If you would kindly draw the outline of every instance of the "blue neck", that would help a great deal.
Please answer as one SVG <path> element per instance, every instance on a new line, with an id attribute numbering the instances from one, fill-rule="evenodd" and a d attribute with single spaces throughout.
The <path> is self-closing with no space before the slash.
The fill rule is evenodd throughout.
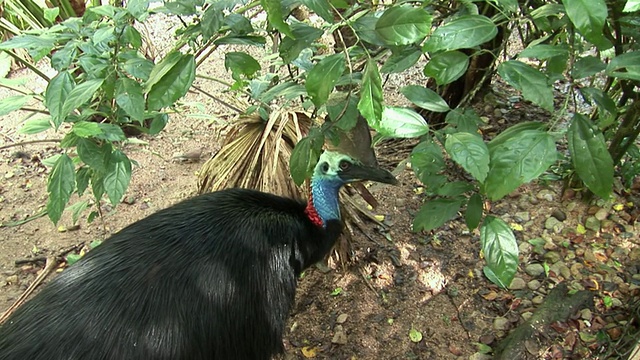
<path id="1" fill-rule="evenodd" d="M 340 187 L 344 184 L 339 180 L 334 180 L 314 177 L 311 181 L 311 192 L 313 205 L 326 227 L 327 220 L 340 220 L 339 195 Z"/>

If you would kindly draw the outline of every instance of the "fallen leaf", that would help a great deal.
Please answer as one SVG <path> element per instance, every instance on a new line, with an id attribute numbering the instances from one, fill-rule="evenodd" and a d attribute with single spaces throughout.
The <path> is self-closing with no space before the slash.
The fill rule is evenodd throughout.
<path id="1" fill-rule="evenodd" d="M 495 300 L 498 296 L 498 294 L 494 291 L 492 291 L 486 294 L 482 295 L 483 298 L 490 301 Z"/>
<path id="2" fill-rule="evenodd" d="M 585 226 L 581 224 L 578 224 L 576 228 L 576 232 L 579 234 L 583 235 L 587 233 Z"/>
<path id="3" fill-rule="evenodd" d="M 315 358 L 317 355 L 318 351 L 317 347 L 313 347 L 307 346 L 308 347 L 303 347 L 301 350 L 302 353 L 305 358 Z"/>
<path id="4" fill-rule="evenodd" d="M 423 337 L 421 332 L 413 327 L 413 324 L 409 333 L 409 337 L 411 341 L 415 343 L 419 343 L 421 341 Z"/>
<path id="5" fill-rule="evenodd" d="M 454 355 L 456 356 L 460 356 L 462 355 L 462 351 L 454 344 L 450 344 L 449 347 L 449 352 Z"/>

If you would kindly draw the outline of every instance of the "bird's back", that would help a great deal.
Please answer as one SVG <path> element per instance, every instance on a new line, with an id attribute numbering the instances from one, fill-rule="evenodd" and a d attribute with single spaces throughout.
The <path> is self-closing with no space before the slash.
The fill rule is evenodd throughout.
<path id="1" fill-rule="evenodd" d="M 17 310 L 0 328 L 0 360 L 25 359 L 119 359 L 266 359 L 280 351 L 283 328 L 295 295 L 296 277 L 300 271 L 324 256 L 337 236 L 339 225 L 331 223 L 327 230 L 314 226 L 304 215 L 305 203 L 250 190 L 232 189 L 198 196 L 160 211 L 121 230 L 57 277 L 30 301 Z"/>

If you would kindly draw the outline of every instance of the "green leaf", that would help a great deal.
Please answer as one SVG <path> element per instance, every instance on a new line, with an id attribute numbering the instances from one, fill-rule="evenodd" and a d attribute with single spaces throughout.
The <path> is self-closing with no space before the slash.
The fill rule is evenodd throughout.
<path id="1" fill-rule="evenodd" d="M 75 187 L 75 171 L 73 163 L 67 154 L 62 154 L 57 160 L 53 167 L 48 179 L 47 189 L 48 195 L 47 207 L 48 216 L 54 224 L 57 224 L 72 193 Z"/>
<path id="2" fill-rule="evenodd" d="M 76 86 L 69 92 L 67 97 L 64 101 L 60 114 L 65 117 L 73 110 L 82 107 L 86 103 L 93 98 L 96 92 L 100 87 L 103 83 L 104 79 L 92 79 L 80 84 Z"/>
<path id="3" fill-rule="evenodd" d="M 0 116 L 3 116 L 21 108 L 33 99 L 33 96 L 27 95 L 18 95 L 14 96 L 10 96 L 0 100 Z"/>
<path id="4" fill-rule="evenodd" d="M 68 207 L 67 210 L 73 211 L 72 212 L 72 220 L 73 224 L 76 224 L 81 214 L 88 207 L 88 203 L 85 199 L 85 201 L 79 201 Z"/>
<path id="5" fill-rule="evenodd" d="M 149 79 L 150 75 L 154 68 L 153 62 L 147 59 L 141 58 L 134 58 L 126 60 L 123 65 L 123 69 L 132 76 L 144 81 L 146 81 Z"/>
<path id="6" fill-rule="evenodd" d="M 400 89 L 400 91 L 406 98 L 419 107 L 435 112 L 445 112 L 450 110 L 450 109 L 445 100 L 433 90 L 422 86 L 413 85 L 409 85 Z"/>
<path id="7" fill-rule="evenodd" d="M 118 126 L 114 124 L 106 123 L 98 123 L 102 133 L 96 135 L 95 137 L 100 140 L 105 140 L 110 142 L 125 141 L 126 137 L 122 129 Z"/>
<path id="8" fill-rule="evenodd" d="M 149 110 L 158 110 L 162 108 L 172 106 L 175 102 L 186 94 L 191 86 L 195 76 L 195 60 L 193 55 L 189 54 L 182 56 L 176 64 L 156 83 L 150 89 L 147 100 Z"/>
<path id="9" fill-rule="evenodd" d="M 497 200 L 510 193 L 522 184 L 530 181 L 536 178 L 545 171 L 556 161 L 557 153 L 553 137 L 544 131 L 534 130 L 523 130 L 512 134 L 498 145 L 489 144 L 490 157 L 491 155 L 489 174 L 484 183 L 484 191 L 491 200 Z"/>
<path id="10" fill-rule="evenodd" d="M 603 36 L 604 25 L 608 14 L 606 4 L 604 0 L 562 0 L 568 17 L 582 35 L 589 41 L 595 45 L 601 50 L 609 48 L 613 45 Z"/>
<path id="11" fill-rule="evenodd" d="M 79 139 L 77 143 L 77 152 L 80 159 L 92 169 L 98 172 L 106 172 L 107 170 L 106 159 L 111 156 L 112 148 L 110 144 L 106 143 L 100 146 L 97 145 L 93 139 Z"/>
<path id="12" fill-rule="evenodd" d="M 324 58 L 309 71 L 306 78 L 305 88 L 313 103 L 317 108 L 323 105 L 327 102 L 329 95 L 333 90 L 337 81 L 345 70 L 345 59 L 344 54 L 339 53 Z"/>
<path id="13" fill-rule="evenodd" d="M 523 122 L 512 126 L 508 128 L 499 134 L 492 140 L 489 142 L 488 147 L 491 152 L 498 146 L 504 144 L 508 140 L 514 137 L 519 136 L 518 134 L 524 131 L 529 130 L 535 130 L 544 131 L 546 128 L 546 124 L 539 122 L 530 121 L 528 122 Z"/>
<path id="14" fill-rule="evenodd" d="M 84 138 L 93 137 L 98 135 L 102 133 L 102 129 L 100 128 L 99 124 L 95 122 L 85 121 L 79 121 L 74 123 L 72 129 L 73 133 L 74 133 L 79 137 Z"/>
<path id="15" fill-rule="evenodd" d="M 126 192 L 131 178 L 131 163 L 124 153 L 119 150 L 115 150 L 111 155 L 108 161 L 108 166 L 107 173 L 104 178 L 104 188 L 112 205 L 118 204 Z"/>
<path id="16" fill-rule="evenodd" d="M 627 1 L 623 10 L 623 12 L 635 12 L 640 10 L 640 0 L 627 0 Z"/>
<path id="17" fill-rule="evenodd" d="M 249 78 L 253 77 L 256 72 L 261 69 L 260 64 L 251 56 L 245 53 L 241 52 L 229 52 L 225 54 L 225 70 L 231 70 L 234 80 L 239 80 L 242 74 L 243 75 Z"/>
<path id="18" fill-rule="evenodd" d="M 498 72 L 503 79 L 522 93 L 525 99 L 534 103 L 549 111 L 553 111 L 553 90 L 546 76 L 538 70 L 522 62 L 515 60 L 502 62 L 498 67 Z"/>
<path id="19" fill-rule="evenodd" d="M 474 187 L 471 183 L 463 181 L 455 181 L 453 182 L 448 182 L 439 188 L 435 190 L 436 195 L 446 197 L 456 197 L 466 192 L 470 191 L 474 189 Z"/>
<path id="20" fill-rule="evenodd" d="M 241 45 L 260 46 L 264 46 L 266 42 L 265 37 L 261 36 L 247 36 L 229 35 L 216 39 L 214 42 L 215 45 Z"/>
<path id="21" fill-rule="evenodd" d="M 528 47 L 518 54 L 518 58 L 535 58 L 540 60 L 544 60 L 559 56 L 567 57 L 569 54 L 568 46 L 564 45 L 558 45 L 539 44 Z"/>
<path id="22" fill-rule="evenodd" d="M 76 59 L 77 53 L 77 47 L 75 42 L 70 42 L 61 49 L 55 52 L 51 57 L 51 65 L 55 70 L 60 71 L 65 70 L 70 67 L 72 61 Z"/>
<path id="23" fill-rule="evenodd" d="M 455 18 L 446 24 L 438 27 L 436 29 L 424 45 L 423 51 L 428 52 L 434 52 L 442 50 L 452 50 L 470 48 L 474 47 L 489 41 L 495 37 L 498 33 L 497 28 L 490 18 L 480 15 L 468 15 Z"/>
<path id="24" fill-rule="evenodd" d="M 429 180 L 437 176 L 444 171 L 445 163 L 441 148 L 431 139 L 428 139 L 421 142 L 413 148 L 410 158 L 412 169 L 420 181 L 427 186 L 432 186 L 433 184 Z"/>
<path id="25" fill-rule="evenodd" d="M 52 128 L 51 119 L 49 116 L 44 118 L 32 119 L 27 120 L 24 125 L 20 128 L 19 133 L 24 134 L 34 134 L 42 132 Z"/>
<path id="26" fill-rule="evenodd" d="M 286 36 L 279 45 L 279 53 L 281 57 L 286 64 L 290 63 L 297 58 L 303 50 L 310 47 L 313 43 L 315 41 L 322 36 L 323 31 L 319 29 L 300 23 L 294 23 L 291 28 L 295 36 L 295 39 Z"/>
<path id="27" fill-rule="evenodd" d="M 380 73 L 401 73 L 403 72 L 412 66 L 419 60 L 422 55 L 422 53 L 420 49 L 414 46 L 405 47 L 398 51 L 394 50 L 392 54 L 384 63 L 380 69 Z"/>
<path id="28" fill-rule="evenodd" d="M 124 41 L 129 44 L 135 49 L 139 49 L 142 45 L 142 37 L 140 33 L 139 33 L 137 29 L 131 25 L 127 25 L 124 31 L 122 36 Z"/>
<path id="29" fill-rule="evenodd" d="M 619 55 L 611 60 L 606 69 L 607 75 L 623 79 L 628 79 L 636 81 L 640 81 L 640 51 L 634 51 Z"/>
<path id="30" fill-rule="evenodd" d="M 518 9 L 519 5 L 517 0 L 491 0 L 491 2 L 493 2 L 497 3 L 498 7 L 503 10 L 509 13 L 515 13 Z"/>
<path id="31" fill-rule="evenodd" d="M 410 330 L 409 335 L 410 340 L 414 343 L 419 343 L 423 338 L 423 336 L 421 332 L 413 327 L 413 324 Z"/>
<path id="32" fill-rule="evenodd" d="M 363 42 L 371 44 L 378 46 L 386 46 L 385 42 L 380 38 L 376 29 L 376 25 L 378 21 L 380 14 L 373 14 L 369 13 L 357 19 L 352 25 L 354 30 L 356 34 Z"/>
<path id="33" fill-rule="evenodd" d="M 461 166 L 477 180 L 482 184 L 487 177 L 489 170 L 489 164 L 490 158 L 487 146 L 479 135 L 465 132 L 458 132 L 447 136 L 445 144 L 445 148 L 453 160 Z"/>
<path id="34" fill-rule="evenodd" d="M 379 134 L 386 137 L 401 138 L 407 138 L 418 137 L 429 132 L 429 127 L 423 117 L 411 108 L 395 107 L 385 107 L 382 114 L 382 119 L 379 123 L 374 125 L 370 124 Z"/>
<path id="35" fill-rule="evenodd" d="M 87 188 L 91 177 L 92 171 L 89 167 L 83 166 L 78 169 L 76 173 L 76 178 L 77 190 L 78 196 L 82 196 L 84 192 Z"/>
<path id="36" fill-rule="evenodd" d="M 148 133 L 151 135 L 155 135 L 162 131 L 168 122 L 169 118 L 167 114 L 163 113 L 155 116 L 154 117 L 150 125 Z"/>
<path id="37" fill-rule="evenodd" d="M 597 57 L 593 56 L 585 56 L 576 61 L 573 66 L 571 70 L 571 76 L 575 79 L 580 79 L 588 77 L 596 74 L 606 69 L 606 65 Z"/>
<path id="38" fill-rule="evenodd" d="M 148 93 L 154 85 L 162 80 L 165 76 L 168 73 L 174 68 L 179 61 L 183 59 L 185 55 L 184 55 L 178 51 L 173 51 L 166 55 L 159 63 L 154 66 L 148 76 L 148 80 L 146 82 L 144 92 Z"/>
<path id="39" fill-rule="evenodd" d="M 289 27 L 283 20 L 283 15 L 282 2 L 275 0 L 260 0 L 262 7 L 267 14 L 267 19 L 270 25 L 280 32 L 292 38 L 296 38 Z"/>
<path id="40" fill-rule="evenodd" d="M 433 78 L 439 86 L 448 84 L 458 79 L 465 74 L 469 64 L 469 57 L 465 54 L 459 51 L 448 51 L 446 52 L 438 53 L 433 56 L 424 68 L 423 72 L 425 76 Z"/>
<path id="41" fill-rule="evenodd" d="M 490 270 L 490 277 L 485 269 L 485 274 L 491 281 L 504 288 L 508 287 L 516 273 L 518 265 L 518 246 L 514 235 L 508 225 L 502 219 L 487 215 L 480 230 L 481 247 L 487 264 L 486 269 Z"/>
<path id="42" fill-rule="evenodd" d="M 469 199 L 467 203 L 467 207 L 465 213 L 465 220 L 466 224 L 470 230 L 477 228 L 479 224 L 483 214 L 483 204 L 481 196 L 475 192 Z"/>
<path id="43" fill-rule="evenodd" d="M 218 7 L 214 5 L 207 8 L 203 14 L 200 23 L 202 31 L 203 40 L 207 41 L 211 39 L 221 28 L 223 23 L 224 18 L 224 14 Z"/>
<path id="44" fill-rule="evenodd" d="M 585 116 L 581 114 L 575 114 L 569 127 L 568 132 L 568 144 L 575 170 L 579 177 L 592 192 L 604 199 L 608 198 L 612 191 L 614 171 L 613 161 L 607 149 L 607 146 L 603 134 L 591 124 Z"/>
<path id="45" fill-rule="evenodd" d="M 457 131 L 460 132 L 477 133 L 479 126 L 484 123 L 481 118 L 477 115 L 473 109 L 467 108 L 456 108 L 451 111 L 447 114 L 445 118 L 445 122 L 454 126 Z"/>
<path id="46" fill-rule="evenodd" d="M 174 1 L 170 2 L 164 2 L 165 8 L 173 15 L 178 15 L 187 16 L 196 14 L 196 8 L 194 4 L 186 1 Z"/>
<path id="47" fill-rule="evenodd" d="M 381 120 L 383 115 L 383 98 L 381 77 L 376 62 L 372 59 L 368 59 L 363 75 L 362 86 L 360 93 L 360 99 L 357 107 L 363 117 L 366 119 L 370 126 L 377 126 Z"/>
<path id="48" fill-rule="evenodd" d="M 60 126 L 68 113 L 63 113 L 63 104 L 68 97 L 71 90 L 75 87 L 75 83 L 71 75 L 67 70 L 59 73 L 48 83 L 45 94 L 45 105 L 49 111 L 56 129 Z"/>
<path id="49" fill-rule="evenodd" d="M 430 200 L 423 204 L 414 219 L 413 226 L 413 231 L 417 232 L 422 231 L 429 231 L 438 228 L 456 216 L 462 204 L 461 200 L 457 199 L 441 199 Z"/>
<path id="50" fill-rule="evenodd" d="M 302 139 L 295 145 L 290 158 L 290 171 L 292 178 L 297 185 L 301 185 L 308 176 L 312 173 L 315 166 L 320 155 L 321 148 L 323 141 L 317 141 L 311 135 Z M 317 146 L 319 142 L 321 146 Z"/>
<path id="51" fill-rule="evenodd" d="M 301 0 L 301 3 L 328 22 L 330 23 L 334 23 L 334 18 L 332 13 L 332 9 L 331 5 L 328 0 Z"/>
<path id="52" fill-rule="evenodd" d="M 432 17 L 428 12 L 421 8 L 404 6 L 393 6 L 385 11 L 378 20 L 375 26 L 375 30 L 378 36 L 385 44 L 395 46 L 412 44 L 421 42 L 429 32 L 431 28 Z"/>
<path id="53" fill-rule="evenodd" d="M 142 92 L 143 90 L 141 86 L 134 80 L 127 78 L 120 78 L 116 81 L 115 96 L 115 102 L 132 118 L 138 121 L 142 121 L 144 117 L 145 103 L 144 97 Z"/>
<path id="54" fill-rule="evenodd" d="M 126 8 L 130 14 L 134 17 L 139 21 L 142 22 L 146 19 L 147 11 L 149 4 L 149 0 L 130 0 L 126 2 Z"/>

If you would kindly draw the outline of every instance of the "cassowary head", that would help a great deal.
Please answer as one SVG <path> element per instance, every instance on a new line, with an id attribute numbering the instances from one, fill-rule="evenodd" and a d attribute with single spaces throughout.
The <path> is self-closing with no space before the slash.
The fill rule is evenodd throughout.
<path id="1" fill-rule="evenodd" d="M 354 159 L 347 155 L 330 151 L 325 151 L 321 156 L 315 168 L 313 176 L 313 180 L 325 181 L 342 185 L 348 183 L 367 180 L 390 184 L 396 184 L 397 180 L 390 172 L 381 168 L 365 165 L 359 161 Z"/>

